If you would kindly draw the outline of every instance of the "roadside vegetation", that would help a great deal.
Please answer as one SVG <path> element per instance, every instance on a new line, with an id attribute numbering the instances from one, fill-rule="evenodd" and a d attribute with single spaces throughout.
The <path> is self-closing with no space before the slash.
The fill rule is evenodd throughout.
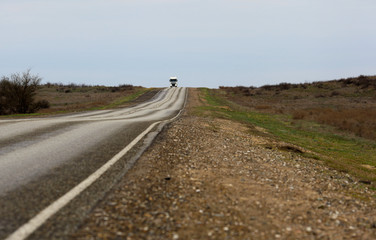
<path id="1" fill-rule="evenodd" d="M 36 99 L 47 99 L 50 103 L 50 108 L 38 112 L 40 113 L 65 112 L 69 112 L 89 110 L 107 109 L 125 106 L 143 95 L 151 92 L 152 93 L 156 91 L 156 89 L 147 88 L 125 84 L 117 86 L 94 86 L 82 84 L 83 85 L 73 84 L 66 85 L 59 83 L 47 83 L 40 86 L 37 92 Z"/>
<path id="2" fill-rule="evenodd" d="M 133 102 L 137 102 L 144 101 L 152 97 L 159 89 L 146 88 L 139 86 L 135 86 L 128 84 L 124 84 L 117 86 L 96 86 L 81 84 L 75 84 L 49 83 L 41 84 L 41 78 L 37 75 L 32 75 L 29 69 L 23 73 L 12 74 L 10 77 L 3 76 L 0 81 L 0 114 L 7 117 L 28 116 L 36 116 L 50 114 L 103 109 L 107 109 L 127 106 Z"/>
<path id="3" fill-rule="evenodd" d="M 201 89 L 201 101 L 205 104 L 195 109 L 195 114 L 211 116 L 239 121 L 247 124 L 253 134 L 262 134 L 278 141 L 290 144 L 288 148 L 281 150 L 294 151 L 304 156 L 321 161 L 333 168 L 357 177 L 362 182 L 374 188 L 376 187 L 376 120 L 375 116 L 376 92 L 375 77 L 362 77 L 308 84 L 283 84 L 272 86 L 264 86 L 259 88 L 247 87 L 222 87 L 218 89 Z M 280 148 L 280 145 L 269 144 L 266 148 Z"/>
<path id="4" fill-rule="evenodd" d="M 37 75 L 32 75 L 29 70 L 22 73 L 13 74 L 9 77 L 3 76 L 0 81 L 0 115 L 12 114 L 17 113 L 32 113 L 37 111 L 40 109 L 49 107 L 49 104 L 46 100 L 42 99 L 38 101 L 35 101 L 36 92 L 41 81 L 41 78 Z"/>
<path id="5" fill-rule="evenodd" d="M 251 87 L 220 87 L 221 92 L 228 99 L 240 105 L 248 107 L 259 112 L 290 115 L 294 120 L 308 120 L 332 126 L 340 130 L 365 138 L 376 140 L 376 76 L 358 76 L 360 77 L 321 82 L 297 84 L 282 83 L 278 85 L 266 85 L 259 88 Z"/>

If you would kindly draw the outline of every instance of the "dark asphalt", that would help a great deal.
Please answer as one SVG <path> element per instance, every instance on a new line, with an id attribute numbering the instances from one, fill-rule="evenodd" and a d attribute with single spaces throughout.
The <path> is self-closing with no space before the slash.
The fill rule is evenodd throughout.
<path id="1" fill-rule="evenodd" d="M 4 192 L 0 196 L 0 239 L 4 239 L 10 234 L 58 198 L 63 195 L 95 171 L 119 152 L 154 121 L 170 118 L 178 113 L 184 104 L 177 105 L 177 100 L 170 99 L 162 107 L 167 113 L 159 114 L 160 109 L 156 108 L 147 111 L 147 114 L 158 116 L 153 120 L 147 115 L 137 114 L 138 116 L 127 115 L 126 119 L 136 119 L 141 117 L 141 121 L 132 121 L 117 129 L 115 133 L 102 139 L 93 146 L 86 148 L 78 155 L 63 162 L 46 173 L 42 174 L 14 189 Z M 68 234 L 76 229 L 93 207 L 127 171 L 138 157 L 147 147 L 150 143 L 150 138 L 146 141 L 141 141 L 97 181 L 60 211 L 52 217 L 27 239 L 65 239 Z M 28 132 L 24 134 L 6 138 L 0 138 L 0 163 L 7 152 L 17 151 L 18 147 L 31 146 L 42 139 L 47 140 L 51 134 L 55 135 L 89 123 L 81 119 L 73 122 L 60 122 L 54 125 Z M 185 100 L 185 89 L 178 88 L 174 97 Z M 143 110 L 147 108 L 156 104 L 143 104 Z M 69 156 L 70 149 L 61 149 Z M 149 134 L 149 138 L 155 136 L 158 131 Z M 162 102 L 166 95 L 156 100 Z M 116 114 L 117 110 L 105 113 Z M 13 124 L 0 122 L 4 126 Z M 104 121 L 112 121 L 108 116 Z M 114 121 L 119 121 L 119 114 Z M 93 116 L 89 112 L 87 116 Z M 95 116 L 101 115 L 95 112 Z M 75 114 L 70 116 L 74 118 Z"/>

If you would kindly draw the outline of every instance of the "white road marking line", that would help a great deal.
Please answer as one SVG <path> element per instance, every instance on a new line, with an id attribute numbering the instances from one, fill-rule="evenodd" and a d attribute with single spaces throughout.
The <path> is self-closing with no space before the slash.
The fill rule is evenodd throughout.
<path id="1" fill-rule="evenodd" d="M 129 144 L 121 151 L 96 171 L 87 178 L 64 195 L 51 204 L 30 220 L 19 228 L 9 236 L 5 240 L 20 240 L 25 239 L 44 223 L 48 219 L 66 205 L 94 182 L 122 157 L 133 147 L 147 134 L 158 124 L 162 122 L 160 121 L 150 125 L 146 130 L 139 135 Z"/>
<path id="2" fill-rule="evenodd" d="M 83 181 L 76 186 L 64 195 L 55 201 L 47 207 L 40 212 L 26 223 L 19 228 L 6 238 L 5 240 L 24 240 L 36 230 L 45 222 L 52 216 L 65 206 L 72 200 L 87 188 L 106 172 L 107 170 L 119 160 L 157 125 L 164 122 L 172 121 L 178 117 L 184 108 L 186 103 L 187 93 L 186 93 L 184 105 L 177 115 L 169 120 L 161 121 L 156 122 L 152 124 L 145 130 L 139 135 L 129 144 L 122 150 L 100 168 Z"/>

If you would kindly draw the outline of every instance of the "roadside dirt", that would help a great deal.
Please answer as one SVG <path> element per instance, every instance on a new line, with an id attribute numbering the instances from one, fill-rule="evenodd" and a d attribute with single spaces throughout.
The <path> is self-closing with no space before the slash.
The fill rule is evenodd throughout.
<path id="1" fill-rule="evenodd" d="M 190 109 L 200 103 L 196 91 L 191 89 L 187 111 L 182 118 L 168 126 L 157 138 L 154 144 L 144 153 L 135 166 L 109 195 L 99 203 L 85 223 L 71 238 L 76 239 L 376 239 L 376 203 L 375 192 L 354 180 L 351 176 L 329 169 L 316 160 L 303 158 L 293 147 L 284 147 L 285 151 L 279 150 L 276 146 L 283 144 L 252 134 L 248 126 L 226 120 L 198 117 L 190 115 Z"/>

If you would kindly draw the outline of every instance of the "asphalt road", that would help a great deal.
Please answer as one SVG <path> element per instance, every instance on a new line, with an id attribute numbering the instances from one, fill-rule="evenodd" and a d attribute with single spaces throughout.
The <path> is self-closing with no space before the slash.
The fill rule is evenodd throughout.
<path id="1" fill-rule="evenodd" d="M 87 112 L 55 117 L 0 121 L 0 239 L 5 238 L 58 198 L 63 195 L 94 172 L 126 146 L 152 123 L 161 120 L 169 119 L 177 114 L 184 105 L 186 93 L 186 88 L 169 88 L 161 91 L 151 100 L 133 107 L 120 109 Z M 140 143 L 129 152 L 98 181 L 63 209 L 28 238 L 33 239 L 64 239 L 85 217 L 92 207 L 118 179 L 122 177 L 140 152 L 149 143 L 145 142 Z"/>

